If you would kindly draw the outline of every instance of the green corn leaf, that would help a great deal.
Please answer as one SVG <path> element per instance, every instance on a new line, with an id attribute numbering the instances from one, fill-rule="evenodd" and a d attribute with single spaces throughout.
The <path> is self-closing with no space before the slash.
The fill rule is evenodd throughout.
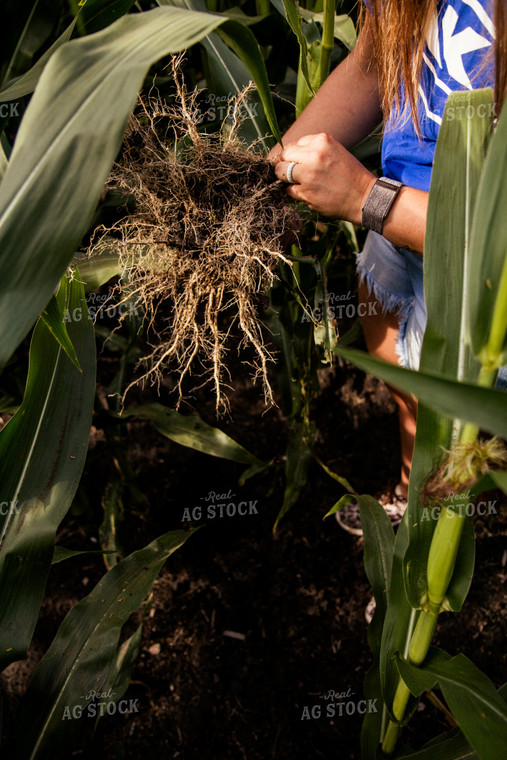
<path id="1" fill-rule="evenodd" d="M 130 683 L 132 671 L 139 655 L 143 627 L 141 623 L 132 636 L 125 640 L 118 650 L 117 655 L 110 668 L 105 685 L 105 690 L 107 693 L 110 688 L 115 697 L 115 701 L 118 701 L 126 691 Z"/>
<path id="2" fill-rule="evenodd" d="M 125 14 L 135 5 L 136 0 L 85 0 L 81 7 L 81 18 L 86 30 L 87 35 L 96 32 L 108 26 Z"/>
<path id="3" fill-rule="evenodd" d="M 324 350 L 325 362 L 331 362 L 332 358 L 332 354 L 338 343 L 336 332 L 332 322 L 329 306 L 327 287 L 326 276 L 320 261 L 316 260 L 315 265 L 317 276 L 317 283 L 315 288 L 314 307 L 314 313 L 320 314 L 321 318 L 318 325 L 314 325 L 314 340 L 317 345 L 321 345 Z"/>
<path id="4" fill-rule="evenodd" d="M 73 345 L 68 334 L 65 321 L 65 312 L 63 315 L 59 308 L 56 297 L 52 296 L 47 306 L 41 314 L 41 318 L 54 337 L 66 353 L 69 358 L 78 370 L 82 371 Z M 87 314 L 84 318 L 88 318 Z"/>
<path id="5" fill-rule="evenodd" d="M 470 289 L 466 280 L 466 271 L 473 254 L 469 245 L 471 222 L 478 187 L 492 129 L 492 93 L 490 89 L 464 93 L 454 93 L 448 99 L 437 141 L 429 200 L 424 259 L 424 291 L 428 317 L 421 354 L 420 369 L 468 383 L 477 383 L 480 366 L 473 356 L 466 339 L 467 317 Z M 424 480 L 432 469 L 437 452 L 450 449 L 460 433 L 463 425 L 458 413 L 452 416 L 456 419 L 443 419 L 430 403 L 419 404 L 417 432 L 409 490 L 408 517 L 410 545 L 404 562 L 407 580 L 407 591 L 411 605 L 417 607 L 421 596 L 426 590 L 426 571 L 428 552 L 436 525 L 436 520 L 422 518 L 419 496 Z M 473 575 L 475 553 L 473 528 L 470 519 L 460 541 L 460 551 L 448 592 L 451 609 L 461 609 Z M 470 118 L 454 118 L 455 114 L 470 114 Z"/>
<path id="6" fill-rule="evenodd" d="M 216 31 L 223 41 L 227 44 L 246 66 L 254 81 L 264 109 L 265 115 L 273 135 L 278 142 L 282 143 L 282 137 L 280 132 L 274 107 L 266 68 L 257 42 L 251 31 L 245 26 L 233 20 L 226 20 Z"/>
<path id="7" fill-rule="evenodd" d="M 391 573 L 391 580 L 388 596 L 388 603 L 383 626 L 381 648 L 379 662 L 383 697 L 387 707 L 390 709 L 399 679 L 399 674 L 393 662 L 393 653 L 400 650 L 407 657 L 411 635 L 417 623 L 419 612 L 411 607 L 406 594 L 403 562 L 409 543 L 409 534 L 406 517 L 398 527 L 395 540 Z M 417 700 L 413 697 L 409 702 L 406 714 L 407 721 L 417 707 Z"/>
<path id="8" fill-rule="evenodd" d="M 21 98 L 33 92 L 48 61 L 55 51 L 71 38 L 77 20 L 74 20 L 53 44 L 38 60 L 28 71 L 8 82 L 0 90 L 0 102 L 13 100 Z"/>
<path id="9" fill-rule="evenodd" d="M 395 537 L 391 522 L 382 506 L 373 498 L 367 495 L 360 495 L 356 497 L 359 506 L 364 539 L 364 566 L 376 603 L 376 609 L 372 620 L 368 627 L 368 642 L 375 661 L 365 678 L 364 693 L 368 700 L 376 699 L 377 710 L 367 712 L 363 721 L 361 737 L 362 756 L 364 760 L 373 760 L 376 756 L 376 749 L 381 740 L 387 724 L 387 710 L 382 698 L 382 693 L 379 663 L 381 649 L 382 633 L 391 583 L 391 579 Z"/>
<path id="10" fill-rule="evenodd" d="M 245 24 L 229 17 L 226 12 L 222 14 L 213 14 L 214 17 L 219 17 L 223 23 L 216 29 L 216 33 L 233 52 L 243 65 L 241 70 L 244 77 L 244 68 L 247 69 L 256 86 L 258 95 L 264 108 L 265 116 L 273 135 L 277 141 L 281 143 L 281 136 L 274 107 L 266 67 L 257 40 Z M 158 5 L 175 5 L 187 7 L 205 13 L 207 9 L 204 0 L 157 0 Z M 221 51 L 210 34 L 206 39 L 205 48 L 210 52 L 222 69 L 221 76 L 227 76 L 224 67 L 228 64 L 224 57 L 220 61 Z M 235 86 L 235 91 L 239 91 L 238 87 L 239 81 Z M 260 125 L 253 121 L 256 128 Z M 264 137 L 263 133 L 259 135 L 260 139 Z M 236 63 L 233 68 L 237 69 Z M 264 143 L 266 149 L 268 144 Z"/>
<path id="11" fill-rule="evenodd" d="M 297 501 L 301 492 L 307 483 L 308 471 L 312 457 L 307 443 L 308 437 L 307 424 L 305 420 L 294 419 L 289 421 L 288 430 L 288 442 L 285 467 L 285 478 L 286 482 L 282 504 L 273 527 L 273 533 L 275 533 L 281 520 Z"/>
<path id="12" fill-rule="evenodd" d="M 11 157 L 0 188 L 0 279 L 3 289 L 0 299 L 0 369 L 26 334 L 50 298 L 89 225 L 106 179 L 120 146 L 129 115 L 150 65 L 161 57 L 191 46 L 222 23 L 223 19 L 212 15 L 168 7 L 124 17 L 97 34 L 68 42 L 52 55 L 46 66 L 22 121 Z"/>
<path id="13" fill-rule="evenodd" d="M 365 571 L 371 586 L 376 602 L 376 608 L 374 617 L 368 629 L 368 638 L 374 657 L 378 658 L 380 651 L 380 641 L 383 621 L 387 607 L 387 600 L 390 586 L 395 536 L 391 521 L 383 508 L 373 497 L 366 495 L 357 495 L 357 500 L 360 509 L 361 521 L 364 537 L 364 561 Z"/>
<path id="14" fill-rule="evenodd" d="M 206 52 L 207 64 L 206 78 L 207 82 L 207 89 L 216 95 L 229 98 L 235 93 L 239 93 L 250 82 L 251 78 L 247 68 L 237 55 L 225 44 L 215 32 L 205 38 L 201 43 Z M 248 117 L 242 125 L 239 131 L 239 136 L 249 144 L 257 140 L 263 145 L 266 151 L 273 140 L 265 137 L 269 130 L 268 124 L 263 112 L 260 97 L 255 91 L 244 104 L 244 110 Z M 214 109 L 218 121 L 222 113 L 217 109 L 221 106 L 227 106 L 226 102 L 218 102 L 216 106 L 210 104 L 210 109 Z M 223 109 L 224 116 L 227 108 Z"/>
<path id="15" fill-rule="evenodd" d="M 104 553 L 104 561 L 107 569 L 110 570 L 119 562 L 123 553 L 120 546 L 117 533 L 117 529 L 122 517 L 123 509 L 123 482 L 120 479 L 107 483 L 102 499 L 102 505 L 104 512 L 104 517 L 99 529 L 99 534 L 100 544 Z"/>
<path id="16" fill-rule="evenodd" d="M 8 157 L 6 141 L 5 135 L 2 133 L 0 136 L 0 183 L 2 180 L 8 165 Z"/>
<path id="17" fill-rule="evenodd" d="M 81 719 L 65 719 L 77 707 L 88 709 L 88 703 L 84 698 L 92 690 L 103 694 L 111 669 L 117 680 L 120 669 L 117 650 L 122 627 L 128 619 L 141 605 L 167 558 L 183 544 L 191 534 L 179 530 L 165 534 L 123 560 L 104 576 L 90 594 L 72 608 L 63 621 L 54 640 L 37 667 L 26 694 L 20 706 L 18 721 L 18 743 L 21 755 L 26 760 L 57 760 L 69 757 L 68 747 L 77 748 L 73 740 L 76 731 L 87 733 L 87 715 Z"/>
<path id="18" fill-rule="evenodd" d="M 91 321 L 83 319 L 69 323 L 68 332 L 83 371 L 79 373 L 41 319 L 36 326 L 31 343 L 28 379 L 21 408 L 0 433 L 0 469 L 1 499 L 12 506 L 7 515 L 0 516 L 0 660 L 2 666 L 25 656 L 34 630 L 52 558 L 56 530 L 71 504 L 80 479 L 87 451 L 95 386 L 95 342 Z M 82 285 L 75 281 L 64 280 L 57 296 L 58 305 L 61 313 L 67 308 L 88 313 Z"/>
<path id="19" fill-rule="evenodd" d="M 114 277 L 120 274 L 119 256 L 116 250 L 112 248 L 106 249 L 92 258 L 86 258 L 76 257 L 75 262 L 79 269 L 79 278 L 84 284 L 87 293 L 97 289 Z"/>
<path id="20" fill-rule="evenodd" d="M 119 419 L 137 417 L 151 421 L 162 435 L 179 444 L 212 456 L 226 459 L 243 464 L 259 466 L 267 465 L 257 458 L 235 441 L 217 428 L 211 426 L 194 416 L 185 416 L 170 408 L 158 403 L 152 403 L 124 411 Z"/>
<path id="21" fill-rule="evenodd" d="M 416 668 L 397 656 L 397 663 L 401 676 L 414 695 L 433 688 L 438 684 L 450 709 L 469 743 L 476 751 L 481 760 L 496 760 L 507 756 L 507 703 L 497 692 L 491 680 L 462 654 L 452 657 L 436 647 L 431 647 L 423 666 Z"/>
<path id="22" fill-rule="evenodd" d="M 342 348 L 338 345 L 336 352 L 365 371 L 377 375 L 392 385 L 415 395 L 423 403 L 449 418 L 457 417 L 475 424 L 487 431 L 503 438 L 507 438 L 507 412 L 506 393 L 499 390 L 484 388 L 450 379 L 435 373 L 411 370 L 388 363 L 360 351 Z"/>
<path id="23" fill-rule="evenodd" d="M 334 21 L 334 37 L 345 45 L 350 52 L 353 49 L 357 41 L 357 36 L 355 27 L 351 17 L 346 14 L 336 14 Z M 308 10 L 304 8 L 300 7 L 299 12 L 304 20 L 318 22 L 323 25 L 324 17 L 324 13 L 320 13 Z"/>
<path id="24" fill-rule="evenodd" d="M 57 564 L 70 558 L 81 555 L 104 555 L 114 553 L 110 551 L 96 550 L 73 550 L 60 546 L 55 546 L 53 552 L 53 556 L 51 564 Z"/>
<path id="25" fill-rule="evenodd" d="M 364 680 L 364 694 L 367 699 L 375 701 L 376 710 L 368 710 L 363 719 L 361 730 L 361 760 L 378 760 L 379 756 L 378 750 L 381 739 L 387 726 L 388 716 L 387 710 L 383 702 L 379 667 L 378 664 L 374 664 L 367 673 Z"/>
<path id="26" fill-rule="evenodd" d="M 492 471 L 487 473 L 479 479 L 475 485 L 471 489 L 471 493 L 474 498 L 482 493 L 482 492 L 497 488 L 501 490 L 507 495 L 507 470 L 498 471 Z"/>
<path id="27" fill-rule="evenodd" d="M 308 48 L 306 40 L 302 30 L 302 19 L 300 14 L 301 9 L 296 0 L 281 0 L 285 17 L 296 37 L 300 48 L 300 65 L 301 73 L 311 96 L 315 95 L 310 79 L 310 75 L 308 65 Z"/>
<path id="28" fill-rule="evenodd" d="M 329 511 L 325 514 L 323 520 L 335 514 L 353 502 L 357 501 L 357 496 L 354 494 L 345 494 L 333 505 Z"/>
<path id="29" fill-rule="evenodd" d="M 403 752 L 399 755 L 399 760 L 404 760 L 410 758 L 414 760 L 479 760 L 479 756 L 470 746 L 459 727 L 442 734 L 427 742 L 421 750 L 407 753 Z M 507 684 L 498 690 L 498 694 L 507 702 Z"/>
<path id="30" fill-rule="evenodd" d="M 479 756 L 475 752 L 459 729 L 453 729 L 432 742 L 426 744 L 421 750 L 399 755 L 399 760 L 438 760 L 479 760 Z"/>
<path id="31" fill-rule="evenodd" d="M 499 323 L 496 329 L 499 334 L 495 341 L 495 350 L 489 358 L 498 367 L 507 361 L 507 221 L 505 211 L 507 207 L 507 184 L 505 180 L 507 173 L 507 109 L 503 108 L 498 124 L 492 137 L 478 191 L 474 212 L 470 243 L 471 254 L 467 268 L 469 296 L 467 312 L 469 337 L 476 357 L 485 350 L 493 325 L 493 316 L 496 308 L 499 313 Z"/>

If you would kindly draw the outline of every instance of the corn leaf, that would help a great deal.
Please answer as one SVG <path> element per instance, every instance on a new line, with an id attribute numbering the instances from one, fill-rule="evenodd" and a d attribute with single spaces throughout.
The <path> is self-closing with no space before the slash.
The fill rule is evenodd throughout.
<path id="1" fill-rule="evenodd" d="M 54 291 L 65 268 L 76 250 L 91 220 L 105 181 L 120 146 L 127 120 L 149 66 L 162 56 L 189 47 L 222 23 L 222 19 L 212 15 L 168 7 L 124 17 L 97 34 L 68 42 L 53 54 L 46 66 L 20 126 L 12 154 L 0 188 L 0 280 L 3 290 L 0 300 L 0 369 L 26 334 Z"/>
<path id="2" fill-rule="evenodd" d="M 448 418 L 456 417 L 474 423 L 486 431 L 504 438 L 507 437 L 507 394 L 503 391 L 480 387 L 467 383 L 462 383 L 437 374 L 424 371 L 416 371 L 390 364 L 360 351 L 341 348 L 339 344 L 335 352 L 365 371 L 377 375 L 392 385 L 415 395 L 422 402 Z"/>
<path id="3" fill-rule="evenodd" d="M 422 667 L 416 668 L 397 656 L 397 664 L 402 677 L 414 695 L 418 695 L 438 684 L 451 711 L 459 724 L 463 734 L 482 760 L 496 760 L 507 756 L 507 703 L 497 691 L 490 679 L 462 654 L 453 657 L 432 646 Z"/>
<path id="4" fill-rule="evenodd" d="M 208 90 L 216 95 L 229 98 L 235 93 L 239 93 L 250 82 L 251 78 L 247 68 L 237 55 L 225 44 L 215 32 L 203 39 L 201 43 L 206 52 L 207 62 L 206 78 Z M 239 136 L 250 144 L 257 140 L 264 146 L 266 153 L 272 138 L 265 138 L 269 131 L 268 124 L 263 112 L 260 97 L 255 91 L 244 105 L 244 110 L 248 117 L 242 125 L 239 131 Z M 222 113 L 218 110 L 221 105 L 226 106 L 225 102 L 218 102 L 216 106 L 211 103 L 210 108 L 216 112 L 217 121 L 221 119 Z M 223 109 L 223 115 L 227 109 Z"/>
<path id="5" fill-rule="evenodd" d="M 334 37 L 345 45 L 350 52 L 353 49 L 357 41 L 357 36 L 355 27 L 351 17 L 346 14 L 336 14 L 334 21 Z M 313 12 L 304 8 L 300 7 L 299 11 L 302 17 L 307 21 L 317 21 L 322 25 L 324 20 L 324 13 Z"/>
<path id="6" fill-rule="evenodd" d="M 51 564 L 56 529 L 68 510 L 80 479 L 87 451 L 93 401 L 95 392 L 95 346 L 92 323 L 87 318 L 69 323 L 68 332 L 83 372 L 77 370 L 41 319 L 36 326 L 31 343 L 28 379 L 21 408 L 0 433 L 0 482 L 2 486 L 2 499 L 11 505 L 7 515 L 0 516 L 0 665 L 5 665 L 25 655 L 36 623 L 48 572 Z M 68 308 L 87 314 L 83 288 L 78 282 L 64 279 L 57 298 L 61 314 Z"/>
<path id="7" fill-rule="evenodd" d="M 103 251 L 92 258 L 84 258 L 76 257 L 75 262 L 79 269 L 79 278 L 84 284 L 87 293 L 95 290 L 120 273 L 119 254 L 112 248 Z"/>
<path id="8" fill-rule="evenodd" d="M 493 325 L 493 316 L 496 309 L 503 310 L 499 327 L 504 334 L 498 336 L 498 345 L 499 353 L 491 357 L 500 366 L 507 361 L 507 222 L 505 211 L 507 204 L 507 110 L 503 108 L 489 148 L 477 195 L 470 240 L 471 255 L 468 263 L 467 274 L 469 301 L 466 315 L 468 320 L 468 333 L 475 355 L 478 356 L 487 344 Z"/>
<path id="9" fill-rule="evenodd" d="M 108 554 L 114 552 L 99 550 L 73 550 L 60 546 L 55 546 L 54 549 L 51 564 L 57 564 L 70 558 L 81 555 L 101 555 Z"/>
<path id="10" fill-rule="evenodd" d="M 67 709 L 71 715 L 74 707 L 87 708 L 88 704 L 84 698 L 91 690 L 102 693 L 111 671 L 118 677 L 118 644 L 122 626 L 139 607 L 148 594 L 154 581 L 168 557 L 182 545 L 192 533 L 175 531 L 165 534 L 123 560 L 104 576 L 90 594 L 72 608 L 63 621 L 53 642 L 37 667 L 26 694 L 20 706 L 18 721 L 18 743 L 21 756 L 26 760 L 47 760 L 69 757 L 68 747 L 73 745 L 74 734 L 79 730 L 86 734 L 87 719 L 65 719 Z"/>
<path id="11" fill-rule="evenodd" d="M 59 308 L 56 297 L 52 296 L 47 306 L 41 314 L 41 318 L 54 337 L 66 353 L 69 358 L 79 371 L 82 371 L 73 345 L 68 334 L 65 321 L 65 312 L 63 315 Z"/>
<path id="12" fill-rule="evenodd" d="M 37 61 L 27 72 L 9 81 L 0 90 L 0 102 L 13 100 L 21 98 L 33 92 L 48 61 L 55 51 L 71 38 L 77 20 L 74 20 L 53 44 Z"/>
<path id="13" fill-rule="evenodd" d="M 289 25 L 297 38 L 300 50 L 300 69 L 308 90 L 312 96 L 315 94 L 310 80 L 310 75 L 308 67 L 308 48 L 306 40 L 302 30 L 302 19 L 300 13 L 301 10 L 296 0 L 280 0 L 280 4 L 283 5 L 284 14 Z M 278 4 L 275 5 L 281 13 L 282 12 Z"/>
<path id="14" fill-rule="evenodd" d="M 273 135 L 278 142 L 282 143 L 282 137 L 280 132 L 274 107 L 266 68 L 257 41 L 248 27 L 234 20 L 227 20 L 217 28 L 216 32 L 241 60 L 246 66 L 254 81 L 264 109 L 265 115 Z"/>
<path id="15" fill-rule="evenodd" d="M 86 30 L 86 34 L 90 34 L 99 31 L 109 25 L 128 12 L 135 4 L 136 0 L 85 0 L 81 7 L 81 18 Z"/>
<path id="16" fill-rule="evenodd" d="M 399 760 L 438 760 L 479 760 L 477 753 L 473 750 L 460 729 L 452 729 L 452 730 L 432 741 L 426 744 L 421 750 L 399 755 Z"/>
<path id="17" fill-rule="evenodd" d="M 464 93 L 454 93 L 448 99 L 438 137 L 430 189 L 424 259 L 424 291 L 428 317 L 421 354 L 420 370 L 439 374 L 463 382 L 476 383 L 481 365 L 474 358 L 466 338 L 470 288 L 476 286 L 467 284 L 466 271 L 473 254 L 469 245 L 471 222 L 480 178 L 492 129 L 492 91 L 488 89 Z M 450 448 L 459 435 L 463 424 L 459 413 L 453 415 L 454 419 L 444 419 L 429 403 L 419 404 L 417 431 L 409 491 L 408 516 L 410 543 L 404 562 L 407 579 L 407 591 L 411 605 L 417 607 L 426 582 L 426 570 L 429 548 L 436 525 L 435 519 L 423 520 L 419 500 L 424 480 L 433 467 L 436 452 Z M 473 572 L 475 555 L 473 528 L 470 519 L 462 536 L 459 555 L 447 595 L 453 609 L 457 612 L 461 608 L 469 588 Z M 464 118 L 454 117 L 462 113 Z"/>
<path id="18" fill-rule="evenodd" d="M 232 79 L 233 92 L 239 92 L 241 88 L 239 78 L 245 79 L 245 71 L 249 72 L 250 77 L 254 80 L 260 100 L 264 108 L 265 116 L 273 135 L 277 141 L 281 143 L 281 137 L 274 108 L 266 67 L 258 44 L 256 39 L 246 24 L 229 16 L 226 11 L 222 14 L 212 14 L 221 18 L 223 22 L 214 35 L 210 35 L 205 38 L 205 48 L 215 63 L 215 76 L 220 70 L 220 79 Z M 171 5 L 188 8 L 205 13 L 207 9 L 204 0 L 156 0 L 160 6 Z M 263 139 L 265 134 L 262 130 L 262 119 L 256 119 L 254 111 L 251 105 L 245 104 L 246 109 L 250 111 L 250 119 L 257 132 L 257 137 L 262 140 L 267 150 L 267 143 Z M 236 60 L 225 54 L 222 47 L 216 44 L 216 38 L 217 34 L 235 55 Z M 234 59 L 234 63 L 228 71 L 227 69 Z"/>
<path id="19" fill-rule="evenodd" d="M 389 518 L 385 511 L 375 499 L 367 495 L 360 495 L 355 498 L 359 504 L 364 540 L 364 566 L 376 603 L 376 609 L 372 620 L 368 627 L 368 642 L 374 658 L 374 662 L 365 679 L 364 693 L 371 699 L 376 699 L 377 711 L 369 710 L 365 716 L 362 727 L 361 740 L 362 757 L 366 760 L 373 760 L 376 756 L 376 749 L 382 738 L 387 718 L 387 711 L 382 699 L 382 694 L 379 664 L 382 634 L 390 586 L 394 551 L 394 531 Z"/>
<path id="20" fill-rule="evenodd" d="M 137 417 L 151 421 L 162 435 L 179 444 L 212 456 L 226 459 L 243 464 L 261 466 L 267 465 L 257 458 L 235 441 L 217 428 L 211 426 L 194 416 L 185 416 L 170 408 L 158 403 L 153 403 L 126 410 L 118 419 Z"/>
<path id="21" fill-rule="evenodd" d="M 296 502 L 307 481 L 308 471 L 312 457 L 308 444 L 308 432 L 305 420 L 291 419 L 288 425 L 288 441 L 285 468 L 285 479 L 286 483 L 284 491 L 283 502 L 273 527 L 273 533 L 276 533 L 280 521 Z"/>
<path id="22" fill-rule="evenodd" d="M 412 751 L 407 754 L 403 752 L 399 755 L 399 760 L 404 760 L 410 758 L 413 760 L 479 760 L 479 756 L 470 746 L 470 745 L 459 728 L 455 728 L 434 738 L 425 744 L 421 750 L 417 751 Z M 498 690 L 498 695 L 507 701 L 507 685 L 505 685 Z"/>

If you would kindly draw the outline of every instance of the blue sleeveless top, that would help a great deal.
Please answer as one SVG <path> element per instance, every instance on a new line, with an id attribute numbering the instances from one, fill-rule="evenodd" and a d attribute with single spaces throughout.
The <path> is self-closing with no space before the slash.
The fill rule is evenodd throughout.
<path id="1" fill-rule="evenodd" d="M 410 112 L 402 117 L 392 114 L 385 124 L 382 148 L 382 162 L 384 175 L 401 181 L 405 184 L 418 189 L 429 190 L 431 174 L 436 142 L 447 98 L 451 91 L 468 90 L 494 85 L 494 73 L 493 62 L 490 56 L 494 36 L 493 17 L 493 0 L 438 0 L 438 14 L 426 40 L 417 107 L 420 125 L 421 139 L 416 135 Z M 466 118 L 464 107 L 455 106 L 451 118 Z M 402 110 L 405 101 L 402 95 Z"/>

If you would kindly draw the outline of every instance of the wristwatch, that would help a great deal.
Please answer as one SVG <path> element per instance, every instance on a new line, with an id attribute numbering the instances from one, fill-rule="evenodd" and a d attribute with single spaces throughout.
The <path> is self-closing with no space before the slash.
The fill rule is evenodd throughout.
<path id="1" fill-rule="evenodd" d="M 362 209 L 362 226 L 381 234 L 385 220 L 403 184 L 402 182 L 384 177 L 377 179 L 370 192 Z"/>

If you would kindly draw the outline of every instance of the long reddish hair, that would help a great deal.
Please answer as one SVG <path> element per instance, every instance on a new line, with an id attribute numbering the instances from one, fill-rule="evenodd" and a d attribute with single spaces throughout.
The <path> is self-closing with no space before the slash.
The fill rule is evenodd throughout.
<path id="1" fill-rule="evenodd" d="M 496 67 L 495 76 L 495 89 L 498 114 L 502 107 L 505 97 L 507 89 L 507 5 L 506 0 L 496 0 L 494 18 L 496 36 L 495 45 L 495 63 Z"/>
<path id="2" fill-rule="evenodd" d="M 437 13 L 437 0 L 370 0 L 372 9 L 369 20 L 374 42 L 375 53 L 378 70 L 382 107 L 385 118 L 393 112 L 401 117 L 411 112 L 418 133 L 419 123 L 416 106 L 425 44 L 429 28 Z M 491 0 L 494 5 L 494 19 L 496 38 L 494 46 L 495 68 L 495 96 L 498 112 L 504 100 L 507 83 L 507 0 Z M 400 95 L 402 83 L 405 94 L 405 110 L 401 111 L 401 99 Z M 363 5 L 360 16 L 360 24 L 364 23 L 367 13 Z"/>

